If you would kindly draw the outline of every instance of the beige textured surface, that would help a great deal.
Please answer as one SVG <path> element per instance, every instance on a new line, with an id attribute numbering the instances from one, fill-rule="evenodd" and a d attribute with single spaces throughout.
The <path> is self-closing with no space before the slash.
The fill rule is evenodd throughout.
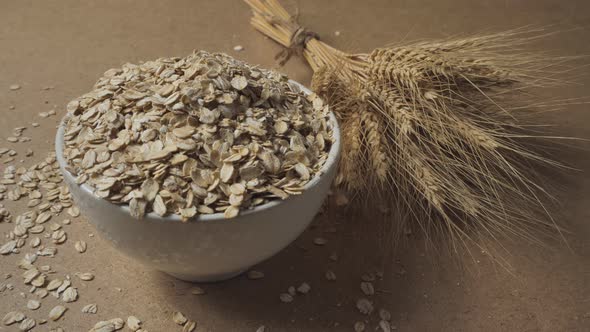
<path id="1" fill-rule="evenodd" d="M 14 127 L 40 121 L 42 127 L 27 130 L 36 159 L 51 148 L 57 118 L 42 120 L 36 114 L 54 107 L 62 114 L 66 101 L 90 89 L 96 78 L 111 67 L 161 56 L 184 55 L 196 48 L 225 52 L 267 67 L 275 66 L 273 57 L 279 48 L 248 26 L 249 11 L 238 0 L 214 1 L 181 0 L 175 1 L 22 1 L 0 2 L 0 147 L 16 147 L 21 157 L 26 145 L 5 142 Z M 258 326 L 267 325 L 267 331 L 350 331 L 355 321 L 364 319 L 353 306 L 360 296 L 360 274 L 375 266 L 370 253 L 361 250 L 363 239 L 348 241 L 354 237 L 348 227 L 339 226 L 336 235 L 321 232 L 331 223 L 346 221 L 340 217 L 330 221 L 321 220 L 291 247 L 257 268 L 266 273 L 265 279 L 253 281 L 242 277 L 223 283 L 202 286 L 208 294 L 200 296 L 189 295 L 191 285 L 145 269 L 117 253 L 98 237 L 88 237 L 94 230 L 84 222 L 76 222 L 68 227 L 69 239 L 55 259 L 40 258 L 40 264 L 50 264 L 59 274 L 90 271 L 96 275 L 95 280 L 85 283 L 78 282 L 80 297 L 57 324 L 52 322 L 34 330 L 45 330 L 60 325 L 67 331 L 86 331 L 98 320 L 134 315 L 143 320 L 148 331 L 181 331 L 172 323 L 171 312 L 181 310 L 204 331 L 255 331 Z M 392 314 L 392 323 L 400 331 L 558 331 L 590 331 L 590 234 L 588 202 L 590 195 L 590 152 L 565 150 L 556 154 L 582 170 L 563 180 L 561 219 L 571 230 L 570 249 L 543 250 L 520 243 L 508 244 L 514 255 L 508 259 L 515 268 L 510 275 L 481 256 L 467 274 L 452 267 L 454 261 L 443 259 L 435 269 L 416 240 L 414 248 L 401 250 L 382 281 L 376 283 L 375 306 L 387 308 Z M 406 39 L 436 38 L 479 31 L 496 31 L 530 24 L 543 25 L 558 23 L 561 30 L 590 24 L 590 5 L 585 1 L 532 0 L 480 1 L 458 0 L 433 1 L 421 0 L 320 1 L 300 0 L 302 22 L 337 46 L 360 51 Z M 0 316 L 16 308 L 25 310 L 27 301 L 18 294 L 27 291 L 15 266 L 21 255 L 0 258 L 0 273 L 13 273 L 14 290 L 0 293 Z M 589 54 L 588 32 L 578 29 L 547 40 L 544 47 L 565 54 Z M 563 133 L 590 138 L 589 116 L 584 107 L 577 106 L 564 116 L 555 116 Z M 300 59 L 290 61 L 282 70 L 301 83 L 308 84 L 311 74 Z M 290 304 L 279 303 L 279 294 L 305 281 L 312 285 L 309 294 L 299 296 Z M 583 77 L 580 85 L 554 92 L 558 98 L 588 94 L 588 77 Z M 49 295 L 38 310 L 27 314 L 36 319 L 45 318 L 57 301 Z M 81 315 L 81 308 L 92 301 L 99 305 L 98 315 Z M 88 241 L 88 250 L 83 256 L 74 252 L 73 243 L 79 239 Z M 320 234 L 330 240 L 325 247 L 313 246 L 312 239 Z M 329 267 L 339 276 L 336 282 L 327 282 L 323 273 Z M 374 330 L 378 319 L 375 314 L 369 318 L 369 332 Z M 339 252 L 340 260 L 334 263 L 327 258 L 333 250 Z M 246 49 L 238 54 L 231 49 L 239 43 Z M 9 231 L 10 225 L 0 224 L 1 235 Z M 9 86 L 17 82 L 22 90 L 9 91 Z M 40 91 L 43 86 L 55 86 L 54 90 Z M 15 213 L 19 204 L 7 204 Z M 587 68 L 577 74 L 587 76 Z"/>

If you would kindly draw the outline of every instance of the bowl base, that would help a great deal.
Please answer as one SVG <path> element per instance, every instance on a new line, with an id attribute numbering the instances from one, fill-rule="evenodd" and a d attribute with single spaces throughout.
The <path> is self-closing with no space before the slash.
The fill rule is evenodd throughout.
<path id="1" fill-rule="evenodd" d="M 185 274 L 179 273 L 170 273 L 164 272 L 167 274 L 184 281 L 202 283 L 219 282 L 231 279 L 240 275 L 244 273 L 248 269 L 244 269 L 238 271 L 226 273 L 219 274 L 201 275 Z"/>

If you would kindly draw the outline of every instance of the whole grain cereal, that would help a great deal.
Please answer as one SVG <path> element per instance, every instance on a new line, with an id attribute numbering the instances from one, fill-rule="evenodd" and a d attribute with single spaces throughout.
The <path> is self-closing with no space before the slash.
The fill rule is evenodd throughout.
<path id="1" fill-rule="evenodd" d="M 67 107 L 69 114 L 65 121 L 64 152 L 68 165 L 78 184 L 88 184 L 96 196 L 118 204 L 128 204 L 131 214 L 138 219 L 151 211 L 159 215 L 177 214 L 185 221 L 199 214 L 223 213 L 226 218 L 235 217 L 239 212 L 275 199 L 283 199 L 301 193 L 308 182 L 320 172 L 332 143 L 332 134 L 326 105 L 315 94 L 307 95 L 285 76 L 276 72 L 252 66 L 223 54 L 214 54 L 200 51 L 183 58 L 163 58 L 137 65 L 125 64 L 120 68 L 108 70 L 90 92 L 69 103 Z"/>

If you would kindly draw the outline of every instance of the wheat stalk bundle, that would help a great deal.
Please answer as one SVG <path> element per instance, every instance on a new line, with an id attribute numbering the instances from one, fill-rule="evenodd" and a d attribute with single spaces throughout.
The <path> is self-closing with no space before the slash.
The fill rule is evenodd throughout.
<path id="1" fill-rule="evenodd" d="M 462 241 L 474 232 L 494 237 L 515 235 L 535 241 L 533 233 L 540 230 L 559 230 L 546 211 L 542 196 L 548 196 L 530 165 L 539 163 L 554 166 L 560 165 L 534 152 L 526 142 L 535 136 L 527 122 L 536 112 L 516 105 L 514 100 L 524 96 L 528 88 L 549 85 L 556 82 L 547 75 L 547 64 L 540 58 L 523 52 L 521 47 L 535 37 L 530 30 L 518 30 L 488 35 L 375 49 L 369 53 L 351 54 L 340 51 L 321 41 L 316 34 L 304 29 L 276 0 L 244 0 L 253 9 L 252 26 L 287 48 L 282 54 L 284 62 L 293 53 L 303 56 L 314 71 L 312 89 L 327 101 L 338 117 L 342 128 L 343 150 L 337 184 L 351 195 L 394 206 L 406 221 L 418 226 L 427 234 L 442 232 Z M 539 218 L 539 211 L 547 217 Z"/>

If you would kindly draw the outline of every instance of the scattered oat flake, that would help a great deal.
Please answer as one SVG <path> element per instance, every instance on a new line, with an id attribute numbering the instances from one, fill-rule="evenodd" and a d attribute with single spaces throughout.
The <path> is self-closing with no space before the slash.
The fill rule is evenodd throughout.
<path id="1" fill-rule="evenodd" d="M 49 294 L 47 290 L 42 288 L 40 289 L 36 289 L 34 293 L 34 294 L 40 298 L 44 298 Z"/>
<path id="2" fill-rule="evenodd" d="M 112 332 L 117 330 L 116 327 L 115 322 L 111 321 L 98 321 L 94 326 L 89 332 Z"/>
<path id="3" fill-rule="evenodd" d="M 59 295 L 60 294 L 66 290 L 67 288 L 71 286 L 71 282 L 67 276 L 66 275 L 66 280 L 63 281 L 61 285 L 60 285 L 56 291 Z"/>
<path id="4" fill-rule="evenodd" d="M 372 312 L 374 308 L 372 302 L 367 299 L 363 298 L 358 300 L 357 299 L 356 305 L 357 309 L 363 314 L 368 315 Z"/>
<path id="5" fill-rule="evenodd" d="M 190 289 L 190 293 L 193 295 L 202 295 L 206 294 L 206 291 L 202 288 L 198 286 L 195 286 Z"/>
<path id="6" fill-rule="evenodd" d="M 94 279 L 94 275 L 91 273 L 85 272 L 87 273 L 77 273 L 75 274 L 79 277 L 78 278 L 84 281 L 90 281 Z"/>
<path id="7" fill-rule="evenodd" d="M 327 239 L 320 237 L 318 237 L 314 239 L 313 242 L 315 245 L 322 246 L 326 244 L 328 242 Z"/>
<path id="8" fill-rule="evenodd" d="M 21 331 L 28 331 L 32 329 L 36 326 L 36 322 L 34 319 L 30 318 L 25 318 L 19 325 L 20 332 Z"/>
<path id="9" fill-rule="evenodd" d="M 237 52 L 243 51 L 244 49 L 245 48 L 241 45 L 237 45 L 233 47 L 233 50 Z"/>
<path id="10" fill-rule="evenodd" d="M 50 220 L 52 216 L 51 212 L 45 211 L 38 215 L 35 221 L 36 224 L 42 224 Z"/>
<path id="11" fill-rule="evenodd" d="M 54 321 L 56 321 L 64 314 L 67 309 L 63 306 L 60 305 L 56 306 L 51 310 L 49 314 L 49 318 Z"/>
<path id="12" fill-rule="evenodd" d="M 44 232 L 45 228 L 43 225 L 36 225 L 32 227 L 27 231 L 32 234 L 39 234 Z M 38 238 L 37 238 L 37 239 L 41 240 Z"/>
<path id="13" fill-rule="evenodd" d="M 184 325 L 182 331 L 183 332 L 193 332 L 195 330 L 197 323 L 193 321 L 187 321 Z"/>
<path id="14" fill-rule="evenodd" d="M 57 289 L 62 285 L 63 281 L 59 279 L 53 279 L 55 280 L 51 280 L 46 287 L 46 288 L 48 291 L 52 291 Z"/>
<path id="15" fill-rule="evenodd" d="M 304 283 L 301 284 L 297 289 L 298 292 L 303 294 L 307 294 L 311 289 L 310 285 L 309 284 L 304 282 Z"/>
<path id="16" fill-rule="evenodd" d="M 265 332 L 266 329 L 264 325 L 263 325 L 259 327 L 258 327 L 256 331 L 254 332 Z"/>
<path id="17" fill-rule="evenodd" d="M 366 273 L 361 276 L 361 280 L 368 282 L 376 281 L 375 280 L 375 275 L 372 273 Z"/>
<path id="18" fill-rule="evenodd" d="M 263 272 L 255 270 L 249 270 L 247 274 L 248 279 L 255 280 L 264 278 L 265 274 Z"/>
<path id="19" fill-rule="evenodd" d="M 57 252 L 57 248 L 51 247 L 46 247 L 36 253 L 39 256 L 54 257 Z"/>
<path id="20" fill-rule="evenodd" d="M 21 89 L 21 86 L 17 84 L 13 84 L 9 86 L 9 88 L 11 91 L 15 91 Z"/>
<path id="21" fill-rule="evenodd" d="M 35 310 L 39 309 L 41 305 L 39 301 L 35 300 L 29 300 L 27 303 L 27 308 L 31 310 Z"/>
<path id="22" fill-rule="evenodd" d="M 87 249 L 87 245 L 85 241 L 80 240 L 75 243 L 75 249 L 80 253 L 84 253 Z"/>
<path id="23" fill-rule="evenodd" d="M 285 303 L 289 303 L 293 301 L 293 299 L 294 299 L 292 295 L 288 293 L 281 293 L 279 297 L 281 302 Z"/>
<path id="24" fill-rule="evenodd" d="M 127 326 L 130 330 L 135 331 L 139 330 L 141 327 L 142 322 L 136 317 L 134 316 L 129 316 L 127 320 Z"/>
<path id="25" fill-rule="evenodd" d="M 0 254 L 5 255 L 12 253 L 15 250 L 17 242 L 13 240 L 11 241 L 9 241 L 6 243 L 1 247 L 0 248 Z"/>
<path id="26" fill-rule="evenodd" d="M 385 320 L 381 320 L 378 325 L 382 332 L 391 332 L 392 329 L 390 324 L 389 322 Z"/>
<path id="27" fill-rule="evenodd" d="M 70 216 L 74 217 L 74 218 L 79 216 L 80 214 L 79 208 L 76 206 L 71 206 L 67 211 L 67 212 Z"/>
<path id="28" fill-rule="evenodd" d="M 389 321 L 391 320 L 391 314 L 388 310 L 384 309 L 380 309 L 379 312 L 379 316 L 382 320 Z"/>
<path id="29" fill-rule="evenodd" d="M 108 321 L 112 322 L 115 328 L 115 330 L 119 330 L 120 329 L 125 325 L 125 321 L 123 319 L 119 318 L 114 318 Z"/>
<path id="30" fill-rule="evenodd" d="M 77 289 L 73 287 L 69 287 L 63 292 L 62 296 L 62 300 L 67 303 L 73 302 L 77 300 L 78 296 L 78 294 Z"/>
<path id="31" fill-rule="evenodd" d="M 357 332 L 364 332 L 366 328 L 365 323 L 360 321 L 356 321 L 354 325 L 354 331 Z"/>
<path id="32" fill-rule="evenodd" d="M 88 304 L 84 306 L 81 311 L 82 311 L 82 313 L 92 314 L 96 314 L 98 310 L 98 309 L 96 304 Z"/>
<path id="33" fill-rule="evenodd" d="M 23 275 L 24 282 L 25 284 L 29 284 L 40 274 L 39 270 L 33 267 L 33 268 L 30 269 L 24 272 Z"/>
<path id="34" fill-rule="evenodd" d="M 335 281 L 336 279 L 336 275 L 333 271 L 329 270 L 327 270 L 325 275 L 326 279 L 330 281 Z"/>
<path id="35" fill-rule="evenodd" d="M 172 319 L 176 324 L 180 325 L 184 325 L 187 321 L 188 319 L 180 312 L 174 312 L 172 318 Z"/>
<path id="36" fill-rule="evenodd" d="M 361 282 L 360 286 L 361 290 L 365 295 L 370 296 L 375 294 L 375 291 L 372 283 L 370 282 Z"/>

